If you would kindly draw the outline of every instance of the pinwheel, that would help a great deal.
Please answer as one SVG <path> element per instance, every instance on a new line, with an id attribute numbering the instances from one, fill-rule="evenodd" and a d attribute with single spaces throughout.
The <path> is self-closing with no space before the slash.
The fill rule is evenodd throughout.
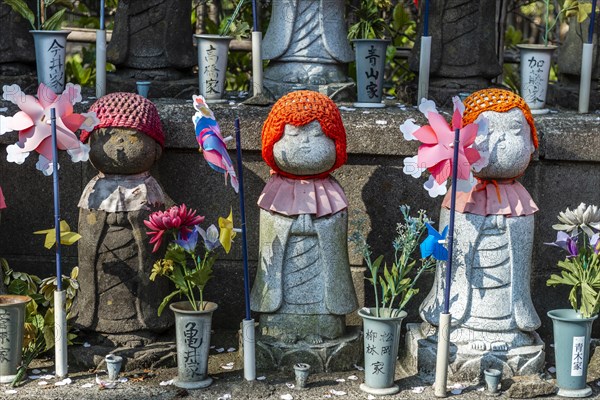
<path id="1" fill-rule="evenodd" d="M 487 122 L 483 116 L 474 123 L 463 126 L 462 117 L 464 106 L 458 97 L 453 97 L 454 111 L 452 119 L 452 126 L 449 126 L 445 119 L 437 110 L 433 101 L 425 100 L 421 102 L 419 109 L 427 118 L 431 125 L 420 126 L 416 125 L 414 119 L 409 119 L 401 125 L 400 129 L 404 136 L 405 140 L 418 140 L 422 143 L 419 147 L 417 156 L 405 158 L 403 172 L 416 178 L 420 177 L 423 170 L 428 170 L 431 175 L 424 186 L 432 198 L 445 194 L 447 190 L 445 183 L 451 176 L 453 162 L 454 132 L 456 128 L 460 130 L 457 165 L 457 190 L 468 192 L 475 182 L 471 169 L 478 171 L 487 164 L 488 156 L 473 147 L 477 136 L 487 134 Z"/>
<path id="2" fill-rule="evenodd" d="M 432 256 L 439 261 L 448 261 L 448 251 L 444 245 L 448 232 L 448 225 L 444 228 L 441 234 L 434 228 L 428 223 L 426 223 L 428 234 L 427 238 L 420 244 L 421 257 L 424 258 Z"/>
<path id="3" fill-rule="evenodd" d="M 80 86 L 69 83 L 62 94 L 58 95 L 42 83 L 38 88 L 37 97 L 24 94 L 18 85 L 3 86 L 3 98 L 17 105 L 21 110 L 11 117 L 0 116 L 0 135 L 13 131 L 19 131 L 19 139 L 17 143 L 7 146 L 7 160 L 21 165 L 33 150 L 39 154 L 39 160 L 35 167 L 46 175 L 52 174 L 54 161 L 52 147 L 52 134 L 49 122 L 51 109 L 56 109 L 57 145 L 60 150 L 66 150 L 73 162 L 88 161 L 89 146 L 79 141 L 74 132 L 79 129 L 90 131 L 99 123 L 94 112 L 78 114 L 73 112 L 73 105 L 82 100 Z"/>
<path id="4" fill-rule="evenodd" d="M 225 180 L 229 175 L 231 184 L 237 194 L 239 187 L 237 177 L 230 158 L 227 152 L 226 141 L 221 135 L 219 126 L 212 112 L 206 103 L 204 96 L 193 96 L 193 104 L 196 111 L 192 119 L 195 126 L 195 130 L 196 138 L 200 146 L 200 149 L 209 166 L 218 172 L 225 174 Z"/>

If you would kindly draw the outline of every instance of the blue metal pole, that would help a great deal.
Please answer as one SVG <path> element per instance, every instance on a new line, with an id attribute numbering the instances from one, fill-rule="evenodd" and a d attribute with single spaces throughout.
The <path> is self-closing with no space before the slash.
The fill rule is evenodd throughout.
<path id="1" fill-rule="evenodd" d="M 59 184 L 58 159 L 57 137 L 56 126 L 56 113 L 55 108 L 51 108 L 50 112 L 51 120 L 52 143 L 53 151 L 53 188 L 55 223 L 56 247 L 56 265 L 57 287 L 57 291 L 62 291 L 62 280 L 61 257 L 61 243 L 60 220 L 60 207 Z"/>
<path id="2" fill-rule="evenodd" d="M 590 24 L 588 34 L 588 43 L 592 44 L 593 42 L 593 35 L 594 31 L 596 6 L 597 0 L 593 0 L 592 3 L 592 9 L 590 17 Z"/>
<path id="3" fill-rule="evenodd" d="M 459 145 L 459 140 L 460 130 L 456 128 L 455 132 L 453 161 L 452 166 L 452 179 L 451 198 L 450 213 L 449 230 L 447 238 L 448 240 L 448 259 L 445 278 L 444 305 L 444 313 L 449 314 L 450 291 L 452 270 L 453 248 L 454 225 L 455 209 L 456 195 L 457 177 Z"/>
<path id="4" fill-rule="evenodd" d="M 105 28 L 105 0 L 101 0 L 100 3 L 100 30 L 104 30 Z"/>
<path id="5" fill-rule="evenodd" d="M 258 13 L 257 2 L 256 0 L 252 0 L 252 4 L 253 24 L 253 30 L 254 32 L 259 31 L 258 22 Z"/>
<path id="6" fill-rule="evenodd" d="M 428 32 L 429 18 L 429 0 L 425 0 L 424 12 L 424 16 L 423 17 L 424 23 L 423 36 L 429 36 Z"/>
<path id="7" fill-rule="evenodd" d="M 246 226 L 244 192 L 242 156 L 241 138 L 239 117 L 236 117 L 235 122 L 236 147 L 237 155 L 239 190 L 240 208 L 242 228 L 242 244 L 243 260 L 245 303 L 246 320 L 251 320 L 250 299 L 249 272 L 248 263 L 247 247 Z"/>

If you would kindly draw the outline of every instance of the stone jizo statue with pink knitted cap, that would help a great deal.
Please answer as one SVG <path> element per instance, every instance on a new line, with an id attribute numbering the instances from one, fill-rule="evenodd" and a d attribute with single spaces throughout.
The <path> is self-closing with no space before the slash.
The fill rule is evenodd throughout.
<path id="1" fill-rule="evenodd" d="M 536 131 L 530 111 L 522 98 L 507 90 L 485 89 L 474 93 L 466 99 L 462 120 L 464 126 L 474 121 L 488 126 L 487 133 L 476 137 L 474 147 L 485 160 L 480 164 L 481 168 L 473 171 L 474 187 L 464 192 L 457 191 L 450 299 L 450 312 L 452 316 L 451 344 L 456 346 L 451 379 L 457 380 L 478 378 L 483 368 L 498 368 L 507 376 L 537 373 L 544 365 L 543 343 L 535 331 L 541 324 L 531 299 L 530 282 L 534 227 L 534 213 L 539 210 L 528 192 L 516 179 L 523 175 L 538 144 Z M 435 363 L 435 346 L 419 339 L 427 338 L 431 343 L 436 341 L 435 329 L 439 324 L 439 316 L 444 303 L 445 268 L 437 268 L 433 288 L 420 307 L 420 314 L 425 323 L 419 326 L 412 324 L 407 342 L 414 338 L 413 347 L 418 346 L 420 369 L 428 369 L 427 362 Z M 450 191 L 441 205 L 440 228 L 449 224 Z"/>
<path id="2" fill-rule="evenodd" d="M 258 270 L 251 296 L 251 309 L 260 313 L 258 351 L 268 351 L 275 364 L 267 367 L 285 367 L 294 361 L 309 363 L 314 371 L 340 368 L 330 357 L 348 340 L 344 315 L 354 312 L 358 307 L 349 264 L 347 242 L 348 204 L 343 190 L 330 173 L 346 162 L 346 135 L 339 111 L 331 99 L 319 93 L 310 91 L 296 91 L 284 96 L 275 104 L 263 126 L 262 137 L 262 156 L 273 172 L 258 200 L 260 211 L 260 237 Z"/>
<path id="3" fill-rule="evenodd" d="M 89 141 L 90 149 L 89 157 L 92 164 L 99 172 L 86 186 L 79 202 L 80 213 L 78 229 L 83 238 L 79 241 L 80 292 L 75 305 L 76 323 L 83 331 L 93 331 L 101 334 L 114 344 L 140 345 L 153 341 L 156 334 L 163 332 L 172 325 L 169 312 L 158 318 L 156 311 L 161 300 L 168 292 L 167 283 L 151 282 L 148 277 L 154 261 L 143 221 L 153 212 L 164 208 L 165 196 L 161 187 L 148 171 L 160 157 L 164 144 L 164 135 L 157 109 L 149 100 L 133 93 L 112 93 L 97 100 L 90 109 L 96 112 L 100 122 L 94 131 L 82 133 L 81 141 Z"/>

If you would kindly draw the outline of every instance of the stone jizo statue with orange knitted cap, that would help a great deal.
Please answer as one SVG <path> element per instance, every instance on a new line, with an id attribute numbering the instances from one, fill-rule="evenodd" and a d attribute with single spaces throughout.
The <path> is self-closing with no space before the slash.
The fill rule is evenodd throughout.
<path id="1" fill-rule="evenodd" d="M 468 193 L 457 192 L 450 306 L 452 321 L 451 343 L 456 346 L 451 379 L 457 380 L 478 378 L 483 368 L 499 368 L 507 376 L 536 373 L 543 368 L 544 360 L 543 344 L 535 331 L 541 323 L 531 300 L 530 282 L 534 227 L 534 213 L 539 210 L 528 192 L 517 180 L 524 173 L 538 144 L 536 131 L 530 111 L 522 98 L 506 90 L 486 89 L 474 93 L 465 100 L 464 125 L 486 117 L 489 126 L 488 134 L 476 138 L 475 147 L 480 153 L 489 155 L 489 163 L 478 172 L 473 172 L 477 182 Z M 431 329 L 439 325 L 439 316 L 443 306 L 444 280 L 445 268 L 438 268 L 432 289 L 420 307 L 420 316 L 427 322 L 416 328 L 412 326 L 409 335 L 417 340 L 429 336 L 429 341 L 435 341 L 437 336 L 431 336 Z M 423 340 L 419 345 L 419 363 L 435 362 L 435 354 L 426 355 L 428 349 L 435 353 L 435 347 Z M 440 227 L 446 226 L 449 220 L 450 196 L 448 192 L 442 205 Z M 427 369 L 425 365 L 418 366 Z"/>
<path id="2" fill-rule="evenodd" d="M 143 221 L 154 211 L 164 208 L 165 196 L 161 187 L 148 171 L 160 157 L 164 144 L 164 135 L 157 109 L 152 102 L 136 94 L 128 93 L 112 93 L 99 99 L 89 108 L 97 113 L 100 123 L 93 132 L 83 132 L 81 140 L 90 144 L 90 162 L 99 172 L 86 186 L 79 202 L 80 213 L 78 229 L 83 238 L 79 241 L 80 292 L 75 303 L 76 324 L 84 331 L 93 331 L 102 335 L 114 344 L 140 345 L 153 341 L 156 334 L 163 332 L 172 325 L 170 313 L 164 313 L 158 318 L 156 311 L 164 295 L 168 294 L 168 283 L 150 282 L 148 277 L 154 261 Z"/>
<path id="3" fill-rule="evenodd" d="M 296 348 L 306 357 L 302 362 L 308 362 L 316 371 L 325 369 L 335 363 L 326 360 L 322 365 L 316 350 L 310 350 L 317 345 L 333 354 L 344 341 L 347 334 L 344 315 L 354 312 L 358 306 L 350 270 L 347 246 L 348 203 L 343 190 L 330 173 L 346 162 L 346 135 L 339 111 L 334 103 L 327 96 L 311 91 L 297 91 L 282 97 L 273 107 L 263 127 L 262 136 L 262 156 L 273 172 L 258 200 L 260 211 L 260 237 L 258 270 L 251 296 L 251 308 L 260 314 L 260 327 L 259 352 L 274 343 L 281 343 L 270 353 L 279 368 Z"/>

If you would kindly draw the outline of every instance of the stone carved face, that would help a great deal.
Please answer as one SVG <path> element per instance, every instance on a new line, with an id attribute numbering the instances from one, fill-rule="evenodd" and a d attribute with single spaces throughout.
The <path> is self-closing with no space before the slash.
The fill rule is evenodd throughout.
<path id="1" fill-rule="evenodd" d="M 93 166 L 100 171 L 107 174 L 123 174 L 128 175 L 141 173 L 147 171 L 151 168 L 155 161 L 159 159 L 162 153 L 162 148 L 154 139 L 143 133 L 130 128 L 122 128 L 110 127 L 97 129 L 91 134 L 89 139 L 90 149 L 89 157 Z"/>
<path id="2" fill-rule="evenodd" d="M 517 177 L 524 173 L 530 161 L 531 155 L 535 149 L 531 137 L 530 128 L 522 111 L 516 107 L 506 112 L 485 111 L 481 114 L 489 120 L 489 132 L 487 136 L 477 138 L 475 144 L 477 149 L 490 152 L 489 164 L 479 172 L 473 174 L 474 176 L 485 179 L 508 179 Z"/>
<path id="3" fill-rule="evenodd" d="M 298 127 L 288 124 L 285 127 L 283 136 L 273 147 L 273 153 L 276 164 L 282 170 L 288 173 L 301 176 L 304 175 L 315 175 L 329 170 L 334 165 L 336 158 L 336 153 L 335 142 L 324 134 L 318 121 L 315 120 L 306 125 Z"/>

